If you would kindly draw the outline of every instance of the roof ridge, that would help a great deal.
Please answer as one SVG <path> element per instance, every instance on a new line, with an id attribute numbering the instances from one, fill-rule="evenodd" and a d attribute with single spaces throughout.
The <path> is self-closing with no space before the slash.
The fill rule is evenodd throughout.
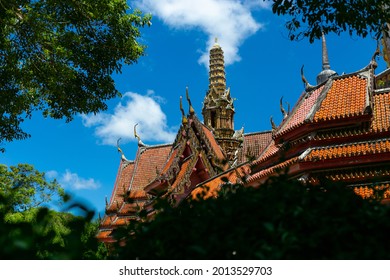
<path id="1" fill-rule="evenodd" d="M 146 149 L 151 149 L 163 147 L 173 146 L 173 143 L 167 143 L 163 144 L 150 145 L 143 147 Z"/>
<path id="2" fill-rule="evenodd" d="M 254 132 L 244 133 L 244 136 L 249 136 L 259 134 L 263 134 L 272 133 L 272 130 L 265 130 L 267 131 L 262 131 Z"/>

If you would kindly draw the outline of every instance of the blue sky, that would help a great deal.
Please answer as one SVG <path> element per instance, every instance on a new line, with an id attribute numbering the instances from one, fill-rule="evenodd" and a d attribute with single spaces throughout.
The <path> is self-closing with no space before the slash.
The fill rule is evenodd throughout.
<path id="1" fill-rule="evenodd" d="M 284 26 L 285 18 L 274 15 L 262 0 L 158 0 L 129 1 L 131 6 L 153 14 L 152 26 L 143 29 L 140 41 L 148 46 L 145 56 L 140 58 L 137 64 L 124 67 L 122 74 L 114 76 L 117 88 L 124 96 L 108 101 L 109 109 L 97 115 L 77 116 L 70 124 L 60 120 L 44 119 L 37 111 L 31 120 L 24 121 L 23 129 L 32 135 L 30 139 L 5 144 L 6 153 L 0 155 L 0 162 L 9 165 L 28 163 L 45 172 L 49 178 L 56 178 L 66 190 L 98 211 L 103 212 L 105 205 L 105 196 L 110 198 L 121 156 L 115 147 L 117 139 L 121 138 L 121 147 L 128 159 L 134 159 L 137 147 L 133 134 L 133 125 L 138 122 L 138 133 L 146 144 L 172 143 L 181 121 L 179 98 L 184 94 L 187 85 L 196 114 L 201 118 L 202 102 L 208 87 L 208 71 L 207 67 L 208 51 L 216 36 L 225 53 L 227 83 L 235 100 L 235 128 L 240 129 L 243 125 L 246 133 L 271 129 L 269 120 L 272 115 L 277 125 L 281 120 L 282 116 L 279 110 L 279 99 L 283 96 L 293 107 L 303 89 L 300 73 L 301 66 L 305 64 L 305 75 L 311 84 L 316 84 L 316 76 L 321 70 L 321 41 L 309 44 L 308 40 L 293 43 L 287 39 L 287 32 Z M 331 68 L 340 74 L 357 71 L 368 64 L 376 47 L 376 42 L 371 38 L 362 39 L 346 35 L 327 35 L 327 44 Z M 383 58 L 379 57 L 377 74 L 385 69 Z"/>

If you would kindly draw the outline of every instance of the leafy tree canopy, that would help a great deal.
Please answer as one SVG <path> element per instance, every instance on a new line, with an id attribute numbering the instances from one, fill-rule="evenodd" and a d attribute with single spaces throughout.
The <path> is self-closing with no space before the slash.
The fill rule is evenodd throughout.
<path id="1" fill-rule="evenodd" d="M 44 116 L 71 121 L 75 114 L 96 112 L 106 109 L 105 101 L 118 95 L 111 74 L 121 71 L 122 64 L 133 64 L 144 52 L 145 46 L 137 42 L 140 33 L 139 28 L 150 23 L 150 16 L 146 16 L 137 10 L 130 11 L 126 0 L 8 0 L 0 2 L 0 143 L 30 136 L 21 129 L 20 125 L 24 118 L 30 118 L 34 110 L 41 110 Z"/>
<path id="2" fill-rule="evenodd" d="M 61 203 L 65 197 L 65 193 L 63 189 L 56 180 L 51 181 L 47 181 L 44 173 L 37 170 L 32 166 L 28 164 L 19 164 L 16 166 L 10 166 L 9 168 L 5 165 L 0 165 L 0 194 L 7 196 L 13 213 L 29 211 L 34 208 L 41 207 L 55 199 Z"/>
<path id="3" fill-rule="evenodd" d="M 387 24 L 390 19 L 390 10 L 388 0 L 273 0 L 272 11 L 278 15 L 285 15 L 289 18 L 286 24 L 289 34 L 290 40 L 299 40 L 307 37 L 312 42 L 321 36 L 322 32 L 327 33 L 332 32 L 339 34 L 343 32 L 347 32 L 351 35 L 355 34 L 362 37 L 366 37 L 370 34 L 377 38 L 381 38 L 383 30 L 388 30 Z"/>

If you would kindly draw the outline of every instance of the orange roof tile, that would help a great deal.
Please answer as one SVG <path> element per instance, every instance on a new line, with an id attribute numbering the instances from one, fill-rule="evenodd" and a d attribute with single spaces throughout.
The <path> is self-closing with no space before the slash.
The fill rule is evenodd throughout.
<path id="1" fill-rule="evenodd" d="M 174 190 L 177 186 L 177 185 L 183 181 L 184 177 L 188 171 L 189 165 L 191 161 L 189 159 L 182 164 L 179 172 L 175 179 L 174 183 L 173 183 L 171 188 Z"/>
<path id="2" fill-rule="evenodd" d="M 170 154 L 170 155 L 161 173 L 161 174 L 165 174 L 168 170 L 171 165 L 172 165 L 173 161 L 175 158 L 178 152 L 177 146 Z"/>
<path id="3" fill-rule="evenodd" d="M 112 222 L 113 218 L 109 216 L 105 215 L 102 220 L 100 224 L 101 226 L 106 227 L 110 226 Z M 116 215 L 113 217 L 116 218 Z"/>
<path id="4" fill-rule="evenodd" d="M 145 203 L 146 202 L 142 200 L 140 201 L 135 199 L 134 202 L 129 202 L 125 203 L 121 209 L 120 210 L 120 214 L 123 215 L 129 214 L 133 214 L 141 210 L 143 206 Z"/>
<path id="5" fill-rule="evenodd" d="M 354 188 L 354 192 L 358 195 L 364 198 L 369 198 L 373 196 L 374 194 L 374 190 L 385 190 L 383 194 L 383 198 L 386 199 L 390 198 L 390 184 L 381 184 L 377 186 L 364 186 L 356 187 Z"/>
<path id="6" fill-rule="evenodd" d="M 267 177 L 268 177 L 275 174 L 280 171 L 282 171 L 298 161 L 299 157 L 298 156 L 282 162 L 273 166 L 262 170 L 250 176 L 250 178 L 246 181 L 249 183 L 255 182 L 256 181 L 262 178 Z"/>
<path id="7" fill-rule="evenodd" d="M 233 184 L 237 183 L 238 179 L 242 178 L 248 174 L 250 169 L 248 165 L 244 165 L 237 168 L 235 168 L 229 171 L 219 175 L 206 182 L 193 190 L 190 195 L 190 199 L 198 199 L 200 195 L 201 199 L 206 199 L 217 196 L 221 186 L 226 183 L 226 180 Z"/>
<path id="8" fill-rule="evenodd" d="M 113 223 L 114 226 L 122 226 L 128 224 L 128 223 L 130 219 L 129 217 L 118 217 Z"/>
<path id="9" fill-rule="evenodd" d="M 331 87 L 328 92 L 319 109 L 314 116 L 313 122 L 316 122 L 341 119 L 353 116 L 358 116 L 364 114 L 367 102 L 367 78 L 359 75 L 352 75 L 340 78 L 335 78 Z"/>
<path id="10" fill-rule="evenodd" d="M 377 93 L 373 94 L 373 119 L 371 125 L 371 130 L 374 132 L 378 132 L 389 131 L 390 127 L 390 92 L 383 92 L 381 93 Z"/>
<path id="11" fill-rule="evenodd" d="M 322 147 L 313 149 L 308 155 L 304 157 L 303 161 L 307 162 L 310 161 L 315 161 L 327 159 L 333 159 L 349 157 L 354 156 L 359 156 L 373 154 L 378 154 L 388 152 L 390 152 L 390 139 L 381 139 L 383 140 L 367 141 L 356 143 L 348 144 L 332 146 L 328 147 Z"/>
<path id="12" fill-rule="evenodd" d="M 205 134 L 207 138 L 211 145 L 211 146 L 215 153 L 219 160 L 220 159 L 224 159 L 224 156 L 220 146 L 219 145 L 215 139 L 215 138 L 211 131 L 203 124 L 201 124 L 202 126 L 203 131 Z"/>
<path id="13" fill-rule="evenodd" d="M 97 235 L 96 237 L 100 240 L 104 239 L 111 238 L 110 235 L 112 231 L 113 230 L 100 230 Z"/>

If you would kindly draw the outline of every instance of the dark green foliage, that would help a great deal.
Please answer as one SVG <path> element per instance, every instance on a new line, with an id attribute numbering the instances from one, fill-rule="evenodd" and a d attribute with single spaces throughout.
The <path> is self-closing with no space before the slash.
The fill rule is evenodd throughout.
<path id="1" fill-rule="evenodd" d="M 286 15 L 288 19 L 286 26 L 289 32 L 289 38 L 292 40 L 299 40 L 307 37 L 311 42 L 320 37 L 322 32 L 327 33 L 332 32 L 339 34 L 347 31 L 350 35 L 355 34 L 362 37 L 372 35 L 378 38 L 382 35 L 382 31 L 387 28 L 386 24 L 390 18 L 389 0 L 273 0 L 272 11 L 278 15 Z"/>
<path id="2" fill-rule="evenodd" d="M 139 28 L 150 23 L 150 16 L 144 16 L 140 11 L 134 10 L 130 13 L 126 0 L 38 0 L 9 0 L 0 2 L 0 142 L 26 138 L 28 135 L 19 126 L 25 117 L 31 117 L 32 111 L 41 110 L 45 116 L 58 119 L 63 117 L 69 122 L 77 113 L 94 113 L 106 109 L 105 101 L 119 95 L 111 75 L 115 72 L 120 72 L 122 65 L 135 63 L 144 52 L 145 46 L 136 42 L 140 35 Z"/>
<path id="3" fill-rule="evenodd" d="M 186 202 L 175 208 L 160 204 L 159 212 L 154 220 L 146 222 L 133 222 L 129 226 L 116 232 L 116 238 L 122 238 L 124 246 L 118 246 L 112 256 L 121 259 L 386 259 L 390 258 L 390 244 L 387 239 L 390 228 L 390 208 L 382 204 L 377 200 L 365 200 L 354 194 L 353 190 L 342 185 L 323 184 L 322 186 L 304 186 L 294 180 L 288 180 L 283 176 L 273 179 L 257 189 L 243 187 L 239 185 L 226 185 L 218 199 L 212 199 Z"/>

